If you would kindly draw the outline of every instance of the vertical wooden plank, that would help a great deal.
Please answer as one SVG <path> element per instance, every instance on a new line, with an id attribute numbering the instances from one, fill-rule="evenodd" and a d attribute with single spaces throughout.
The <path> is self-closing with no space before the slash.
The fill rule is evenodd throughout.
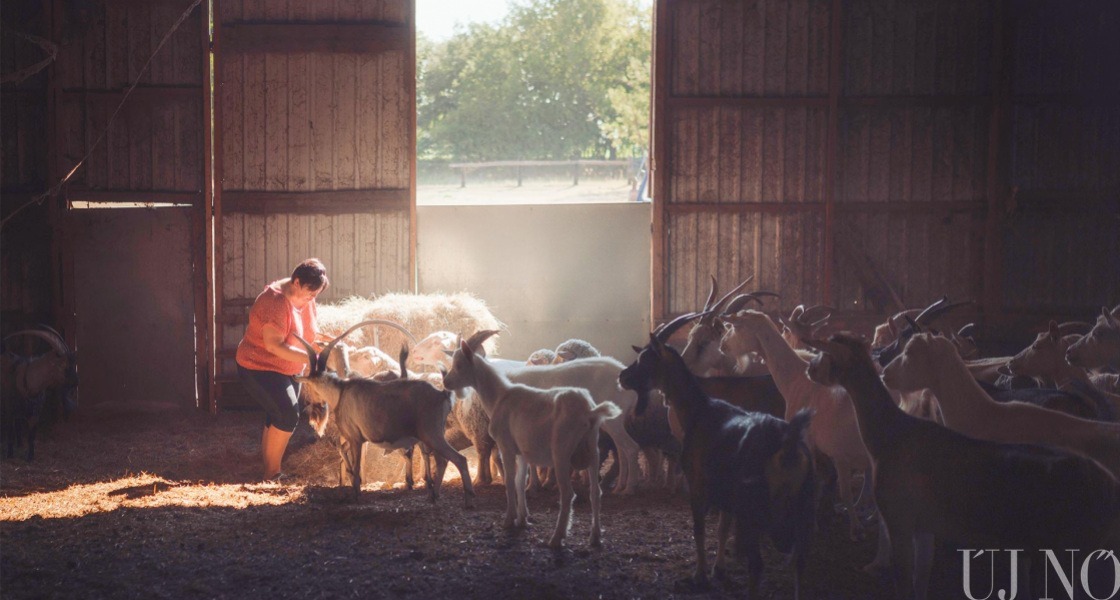
<path id="1" fill-rule="evenodd" d="M 174 45 L 169 41 L 157 54 L 155 51 L 164 35 L 168 33 L 178 16 L 178 8 L 168 3 L 159 2 L 151 4 L 151 21 L 148 33 L 149 39 L 149 45 L 153 52 L 149 69 L 151 73 L 151 83 L 155 85 L 174 85 L 175 66 Z"/>
<path id="2" fill-rule="evenodd" d="M 835 225 L 835 212 L 839 126 L 839 99 L 842 85 L 841 78 L 842 27 L 841 0 L 831 0 L 830 15 L 830 47 L 828 128 L 826 139 L 825 179 L 824 190 L 825 209 L 824 274 L 823 295 L 825 302 L 839 307 L 833 287 L 834 275 L 836 264 L 834 247 Z"/>
<path id="3" fill-rule="evenodd" d="M 668 129 L 672 116 L 666 104 L 671 91 L 672 76 L 670 72 L 672 56 L 669 0 L 656 0 L 654 5 L 653 26 L 654 33 L 651 72 L 652 99 L 650 133 L 652 156 L 650 167 L 650 195 L 653 200 L 651 243 L 652 247 L 651 270 L 651 320 L 663 321 L 667 315 L 670 302 L 668 296 L 669 250 L 667 206 L 670 199 L 669 185 L 670 177 L 669 155 L 670 133 Z"/>
<path id="4" fill-rule="evenodd" d="M 720 144 L 717 159 L 717 171 L 716 176 L 718 200 L 722 202 L 742 202 L 742 183 L 740 166 L 742 162 L 742 145 L 743 109 L 729 108 L 719 109 L 719 119 L 718 130 L 727 134 L 720 137 Z"/>
<path id="5" fill-rule="evenodd" d="M 154 189 L 168 190 L 177 189 L 176 176 L 177 172 L 176 163 L 176 118 L 174 105 L 168 102 L 161 102 L 153 105 L 152 110 L 153 117 L 152 130 L 152 149 L 151 160 L 152 174 L 151 178 Z"/>
<path id="6" fill-rule="evenodd" d="M 744 53 L 743 42 L 743 3 L 737 2 L 725 2 L 720 5 L 719 36 L 720 42 L 716 48 L 718 55 L 718 61 L 717 82 L 719 95 L 728 96 L 741 95 L 743 90 L 743 84 L 742 80 Z"/>
<path id="7" fill-rule="evenodd" d="M 351 214 L 333 215 L 333 227 L 334 263 L 332 269 L 341 276 L 337 280 L 341 284 L 336 292 L 338 298 L 355 294 L 357 290 L 353 287 L 357 276 L 357 266 L 355 240 L 355 216 Z M 400 240 L 406 243 L 408 240 Z"/>
<path id="8" fill-rule="evenodd" d="M 764 200 L 762 191 L 763 179 L 763 150 L 764 146 L 763 119 L 763 113 L 760 109 L 744 110 L 743 160 L 742 168 L 744 184 L 743 197 L 746 202 L 760 202 Z"/>
<path id="9" fill-rule="evenodd" d="M 331 108 L 333 100 L 333 57 L 328 54 L 311 54 L 312 83 L 310 91 L 311 105 L 310 123 L 311 135 L 311 166 L 313 175 L 312 190 L 332 190 L 334 181 L 333 164 L 333 142 L 332 138 L 333 120 L 333 112 Z"/>
<path id="10" fill-rule="evenodd" d="M 786 202 L 804 202 L 806 180 L 805 165 L 806 117 L 807 110 L 803 108 L 790 108 L 783 111 L 786 118 L 784 137 L 784 162 L 782 170 L 784 197 Z"/>
<path id="11" fill-rule="evenodd" d="M 674 3 L 676 19 L 672 20 L 673 29 L 674 51 L 673 55 L 674 65 L 673 71 L 674 77 L 671 93 L 675 95 L 691 96 L 699 94 L 699 87 L 700 51 L 699 44 L 700 34 L 699 13 L 700 9 L 699 3 Z"/>
<path id="12" fill-rule="evenodd" d="M 301 260 L 292 258 L 288 242 L 288 215 L 284 213 L 270 213 L 262 216 L 264 229 L 262 238 L 246 240 L 251 244 L 264 246 L 264 280 L 269 281 L 275 280 L 283 277 L 290 273 L 296 261 Z"/>
<path id="13" fill-rule="evenodd" d="M 106 56 L 107 60 L 106 69 L 106 86 L 111 89 L 122 89 L 132 81 L 128 78 L 128 24 L 127 14 L 128 6 L 107 1 L 104 6 L 106 33 Z"/>
<path id="14" fill-rule="evenodd" d="M 201 5 L 190 14 L 173 34 L 161 52 L 169 52 L 168 56 L 174 56 L 174 60 L 171 66 L 172 72 L 171 76 L 174 85 L 201 85 L 202 65 L 202 56 L 199 41 L 199 31 L 203 24 Z M 174 18 L 178 19 L 187 5 L 176 6 L 173 10 Z"/>
<path id="15" fill-rule="evenodd" d="M 248 190 L 265 190 L 266 175 L 265 170 L 266 153 L 265 137 L 268 124 L 266 112 L 265 81 L 265 56 L 261 54 L 245 54 L 244 59 L 244 104 L 243 127 L 244 151 L 243 163 L 244 173 L 244 188 Z"/>
<path id="16" fill-rule="evenodd" d="M 788 4 L 784 2 L 771 0 L 766 3 L 765 14 L 765 27 L 764 82 L 763 87 L 765 94 L 782 95 L 786 93 L 787 79 L 787 45 L 788 27 L 787 18 Z"/>
<path id="17" fill-rule="evenodd" d="M 153 129 L 152 110 L 150 106 L 135 105 L 129 110 L 127 116 L 129 135 L 131 142 L 128 155 L 129 165 L 128 171 L 130 178 L 128 185 L 129 189 L 153 189 L 152 180 L 152 151 Z"/>
<path id="18" fill-rule="evenodd" d="M 108 179 L 107 186 L 111 189 L 127 189 L 129 185 L 129 150 L 131 145 L 127 118 L 123 114 L 119 114 L 106 133 L 106 138 L 103 143 L 108 165 Z M 105 105 L 110 112 L 116 108 L 118 100 L 114 99 Z"/>
<path id="19" fill-rule="evenodd" d="M 721 55 L 720 48 L 720 37 L 721 3 L 715 2 L 704 2 L 699 4 L 698 31 L 699 35 L 697 65 L 698 69 L 697 78 L 697 90 L 700 95 L 718 95 L 720 87 L 719 76 L 721 69 L 719 59 Z"/>
<path id="20" fill-rule="evenodd" d="M 177 114 L 177 141 L 178 189 L 186 191 L 197 192 L 201 191 L 203 167 L 203 149 L 201 145 L 201 133 L 203 129 L 201 101 L 193 98 L 179 101 L 175 106 Z"/>
<path id="21" fill-rule="evenodd" d="M 200 273 L 197 274 L 203 295 L 201 306 L 195 305 L 205 326 L 199 327 L 200 339 L 196 345 L 198 352 L 200 402 L 210 413 L 216 413 L 218 409 L 219 388 L 217 382 L 218 369 L 216 347 L 220 342 L 221 329 L 217 322 L 219 306 L 214 299 L 221 298 L 222 291 L 216 274 L 220 269 L 217 234 L 221 223 L 214 211 L 214 184 L 217 180 L 214 170 L 216 162 L 213 133 L 215 92 L 210 83 L 215 75 L 211 58 L 211 35 L 209 30 L 212 3 L 204 2 L 200 8 L 199 49 L 200 81 L 204 83 L 200 94 L 203 108 L 200 129 L 202 140 L 202 202 L 199 208 L 203 228 Z"/>
<path id="22" fill-rule="evenodd" d="M 695 143 L 697 147 L 696 198 L 703 202 L 719 202 L 719 162 L 721 131 L 719 118 L 720 108 L 707 108 L 698 111 Z"/>
<path id="23" fill-rule="evenodd" d="M 376 187 L 376 163 L 378 155 L 377 116 L 378 106 L 377 95 L 379 69 L 376 56 L 364 54 L 357 57 L 356 110 L 356 174 L 355 187 L 360 188 Z"/>
<path id="24" fill-rule="evenodd" d="M 875 201 L 886 202 L 889 198 L 889 184 L 891 175 L 890 136 L 890 112 L 875 111 L 868 114 L 868 150 L 870 157 L 870 167 L 868 175 L 868 183 L 866 191 L 866 199 Z"/>
<path id="25" fill-rule="evenodd" d="M 78 58 L 84 65 L 84 75 L 83 88 L 88 89 L 107 89 L 106 72 L 106 31 L 105 14 L 93 10 L 93 17 L 88 23 L 88 28 L 85 33 L 84 55 Z"/>
<path id="26" fill-rule="evenodd" d="M 264 134 L 265 170 L 264 190 L 289 190 L 289 150 L 290 142 L 288 138 L 289 124 L 288 55 L 279 53 L 266 53 L 264 57 L 265 80 L 264 89 L 265 130 Z"/>
<path id="27" fill-rule="evenodd" d="M 356 56 L 352 54 L 336 54 L 334 58 L 335 66 L 334 86 L 335 90 L 335 117 L 333 126 L 335 189 L 354 189 L 356 180 L 356 112 L 355 107 L 357 96 L 355 87 L 356 79 Z M 396 132 L 396 136 L 406 136 L 407 132 L 402 127 Z"/>
<path id="28" fill-rule="evenodd" d="M 288 257 L 292 267 L 300 261 L 313 256 L 311 248 L 310 237 L 311 228 L 310 223 L 312 219 L 309 215 L 290 214 L 287 223 Z M 332 266 L 328 266 L 328 272 L 332 282 L 332 287 L 337 278 L 334 273 Z"/>
<path id="29" fill-rule="evenodd" d="M 987 209 L 984 232 L 983 307 L 985 315 L 994 315 L 1002 308 L 1004 272 L 1004 251 L 1002 239 L 1006 201 L 1010 185 L 1009 178 L 1009 130 L 1011 102 L 1010 53 L 1014 31 L 1009 31 L 1007 22 L 1010 16 L 1008 0 L 998 0 L 994 3 L 992 54 L 992 78 L 993 87 L 990 108 L 986 185 Z"/>
<path id="30" fill-rule="evenodd" d="M 743 23 L 744 54 L 743 65 L 743 94 L 748 95 L 760 95 L 764 93 L 765 36 L 764 23 L 764 1 L 747 3 L 744 8 Z"/>
<path id="31" fill-rule="evenodd" d="M 244 177 L 244 55 L 227 53 L 220 56 L 219 69 L 223 77 L 219 89 L 219 104 L 221 108 L 221 118 L 218 124 L 221 131 L 222 164 L 222 190 L 245 190 Z"/>
<path id="32" fill-rule="evenodd" d="M 871 16 L 870 65 L 871 78 L 869 82 L 869 91 L 875 94 L 886 94 L 897 93 L 893 80 L 893 57 L 891 53 L 894 35 L 892 11 L 897 9 L 897 3 L 875 2 Z"/>
<path id="33" fill-rule="evenodd" d="M 287 171 L 286 178 L 288 191 L 307 191 L 311 189 L 310 124 L 310 96 L 308 67 L 310 60 L 308 54 L 294 53 L 288 56 L 287 84 L 288 88 L 287 125 Z"/>
<path id="34" fill-rule="evenodd" d="M 830 10 L 829 3 L 825 0 L 810 0 L 808 40 L 808 75 L 807 93 L 816 95 L 828 93 L 828 79 L 830 59 L 829 54 L 829 18 Z"/>
<path id="35" fill-rule="evenodd" d="M 786 111 L 782 109 L 774 109 L 768 108 L 763 110 L 763 159 L 761 175 L 762 179 L 762 201 L 766 202 L 781 201 L 785 200 L 783 180 L 784 155 L 785 151 L 784 142 L 784 135 Z"/>
<path id="36" fill-rule="evenodd" d="M 267 283 L 271 281 L 266 260 L 266 251 L 268 240 L 266 233 L 266 217 L 261 215 L 248 214 L 244 215 L 245 225 L 244 239 L 245 249 L 245 267 L 244 274 L 246 290 L 251 296 L 255 297 Z"/>
<path id="37" fill-rule="evenodd" d="M 403 53 L 387 53 L 387 63 L 388 71 L 382 70 L 386 89 L 389 93 L 388 101 L 382 115 L 390 129 L 383 131 L 385 139 L 391 143 L 385 151 L 386 159 L 383 163 L 388 188 L 405 188 L 409 186 L 412 157 L 413 118 L 414 104 L 407 90 L 411 84 L 406 79 L 406 74 L 415 67 L 406 67 Z"/>
<path id="38" fill-rule="evenodd" d="M 796 0 L 789 4 L 787 47 L 786 59 L 787 67 L 787 79 L 786 92 L 790 95 L 804 95 L 808 93 L 809 59 L 808 37 L 809 33 L 808 0 Z"/>
<path id="39" fill-rule="evenodd" d="M 105 99 L 86 96 L 83 103 L 86 109 L 85 141 L 84 152 L 92 148 L 98 137 L 106 128 L 108 121 L 108 109 Z M 108 157 L 107 146 L 103 140 L 101 145 L 93 150 L 83 168 L 87 171 L 86 182 L 89 187 L 95 189 L 106 189 L 108 185 Z"/>

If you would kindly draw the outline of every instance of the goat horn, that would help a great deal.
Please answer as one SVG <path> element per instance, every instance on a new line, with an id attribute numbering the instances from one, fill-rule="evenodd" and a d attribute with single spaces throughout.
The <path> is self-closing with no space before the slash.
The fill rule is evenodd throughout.
<path id="1" fill-rule="evenodd" d="M 729 299 L 740 291 L 753 279 L 752 275 L 726 294 L 712 307 L 705 307 L 706 315 L 702 318 L 705 323 L 711 322 L 714 317 L 725 314 L 724 307 Z"/>
<path id="2" fill-rule="evenodd" d="M 65 356 L 70 356 L 71 352 L 65 342 L 61 338 L 44 331 L 36 329 L 28 329 L 15 332 L 3 338 L 4 343 L 14 337 L 21 335 L 27 335 L 40 338 L 48 343 L 54 351 Z"/>
<path id="3" fill-rule="evenodd" d="M 357 326 L 372 325 L 385 325 L 396 329 L 400 331 L 408 337 L 412 344 L 416 344 L 417 341 L 413 334 L 402 325 L 398 323 L 391 321 L 379 319 L 373 319 L 364 321 Z"/>
<path id="4" fill-rule="evenodd" d="M 958 336 L 963 337 L 968 337 L 972 335 L 976 328 L 975 323 L 968 323 L 961 328 L 957 333 Z"/>
<path id="5" fill-rule="evenodd" d="M 710 274 L 711 282 L 710 291 L 703 308 L 703 311 L 707 311 L 711 308 L 711 304 L 713 300 L 717 293 L 717 282 L 715 276 L 712 274 Z"/>
<path id="6" fill-rule="evenodd" d="M 499 333 L 499 330 L 481 330 L 474 333 L 471 337 L 467 339 L 466 343 L 468 347 L 477 352 L 482 348 L 482 344 L 491 337 Z M 482 354 L 485 355 L 484 351 Z"/>
<path id="7" fill-rule="evenodd" d="M 660 342 L 665 343 L 673 333 L 692 320 L 711 314 L 711 311 L 700 313 L 687 313 L 679 316 L 667 323 L 657 328 L 652 334 Z"/>
<path id="8" fill-rule="evenodd" d="M 805 317 L 814 311 L 818 312 L 823 311 L 826 313 L 824 317 L 817 322 L 830 318 L 835 309 L 829 305 L 817 304 L 804 310 L 801 316 Z"/>
<path id="9" fill-rule="evenodd" d="M 971 300 L 953 303 L 949 303 L 947 297 L 944 297 L 939 301 L 925 310 L 915 319 L 917 322 L 928 326 L 936 319 L 955 308 L 969 304 L 973 304 Z"/>
<path id="10" fill-rule="evenodd" d="M 309 375 L 315 375 L 318 371 L 317 366 L 319 357 L 316 354 L 313 347 L 305 340 L 297 334 L 293 334 L 296 339 L 303 345 L 308 355 L 310 372 Z"/>
<path id="11" fill-rule="evenodd" d="M 759 296 L 768 296 L 776 298 L 781 297 L 776 293 L 765 291 L 756 291 L 736 296 L 721 313 L 723 315 L 738 313 L 748 301 L 753 301 L 761 306 L 763 302 Z"/>

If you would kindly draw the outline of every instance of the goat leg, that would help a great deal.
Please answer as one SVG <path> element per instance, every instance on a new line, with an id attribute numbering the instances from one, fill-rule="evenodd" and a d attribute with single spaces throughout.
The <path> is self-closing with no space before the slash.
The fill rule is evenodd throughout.
<path id="1" fill-rule="evenodd" d="M 717 533 L 717 551 L 714 563 L 712 569 L 712 579 L 721 580 L 726 576 L 726 567 L 725 567 L 727 547 L 727 542 L 733 521 L 733 516 L 729 513 L 721 511 L 718 516 Z"/>
<path id="2" fill-rule="evenodd" d="M 571 461 L 563 457 L 555 451 L 556 445 L 555 443 L 553 456 L 558 458 L 556 465 L 553 469 L 557 486 L 560 492 L 560 510 L 555 531 L 549 543 L 550 548 L 558 549 L 562 547 L 564 538 L 570 528 L 572 519 L 572 504 L 574 497 L 574 493 L 571 478 Z"/>
<path id="3" fill-rule="evenodd" d="M 709 585 L 707 570 L 705 539 L 705 520 L 707 512 L 707 503 L 698 500 L 695 495 L 691 503 L 693 522 L 693 528 L 697 565 L 691 582 L 694 586 L 701 589 L 706 589 Z"/>
<path id="4" fill-rule="evenodd" d="M 340 439 L 340 443 L 339 451 L 342 456 L 342 460 L 345 467 L 350 476 L 353 495 L 356 499 L 360 495 L 361 479 L 361 472 L 360 468 L 361 460 L 362 442 L 356 442 L 345 437 Z"/>
<path id="5" fill-rule="evenodd" d="M 414 487 L 414 477 L 413 473 L 414 469 L 413 458 L 413 453 L 415 446 L 411 446 L 403 451 L 404 463 L 405 469 L 404 473 L 406 489 L 411 491 Z"/>
<path id="6" fill-rule="evenodd" d="M 587 470 L 589 482 L 589 494 L 592 511 L 592 520 L 589 547 L 601 547 L 601 522 L 600 518 L 602 493 L 599 474 L 599 451 L 595 436 L 591 436 L 591 440 L 588 445 L 588 449 L 591 459 Z"/>

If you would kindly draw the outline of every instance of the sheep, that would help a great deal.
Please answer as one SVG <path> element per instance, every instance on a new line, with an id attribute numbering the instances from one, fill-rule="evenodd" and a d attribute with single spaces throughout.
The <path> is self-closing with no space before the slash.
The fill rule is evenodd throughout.
<path id="1" fill-rule="evenodd" d="M 950 340 L 944 337 L 921 333 L 913 335 L 902 353 L 883 369 L 882 379 L 888 387 L 902 391 L 911 391 L 928 388 L 936 395 L 947 427 L 978 439 L 1007 443 L 1038 443 L 1049 444 L 1093 458 L 1114 474 L 1120 473 L 1120 424 L 1090 421 L 1022 402 L 999 403 L 991 399 L 969 374 Z"/>
<path id="2" fill-rule="evenodd" d="M 557 364 L 568 361 L 581 358 L 599 357 L 601 354 L 596 348 L 586 341 L 578 339 L 569 339 L 557 346 L 554 352 L 553 364 Z"/>
<path id="3" fill-rule="evenodd" d="M 656 334 L 651 334 L 649 344 L 640 350 L 638 358 L 619 374 L 619 384 L 628 389 L 647 391 L 660 388 L 680 419 L 685 432 L 682 463 L 688 483 L 696 553 L 696 567 L 691 583 L 706 588 L 708 581 L 705 539 L 705 516 L 713 508 L 720 512 L 717 533 L 717 551 L 712 577 L 722 576 L 727 536 L 734 520 L 738 554 L 748 559 L 749 578 L 748 597 L 757 597 L 763 566 L 759 545 L 762 534 L 768 534 L 779 551 L 794 556 L 794 598 L 799 598 L 800 586 L 814 526 L 814 501 L 815 487 L 812 456 L 802 437 L 810 419 L 810 412 L 802 409 L 788 423 L 772 416 L 742 410 L 704 394 L 680 354 Z"/>
<path id="4" fill-rule="evenodd" d="M 410 358 L 413 367 L 429 367 L 437 369 L 449 367 L 447 353 L 452 352 L 458 342 L 458 335 L 448 331 L 437 331 L 430 334 L 414 345 L 411 351 Z"/>
<path id="5" fill-rule="evenodd" d="M 622 412 L 613 402 L 596 403 L 585 388 L 555 387 L 546 390 L 513 383 L 463 340 L 453 356 L 451 369 L 444 376 L 445 385 L 453 390 L 471 387 L 478 390 L 485 412 L 490 418 L 490 433 L 497 443 L 506 475 L 507 508 L 504 524 L 507 529 L 528 526 L 528 509 L 525 496 L 527 469 L 534 465 L 555 468 L 561 504 L 556 528 L 548 544 L 551 548 L 560 548 L 571 524 L 571 507 L 573 496 L 571 470 L 587 470 L 592 510 L 592 520 L 589 546 L 600 546 L 602 534 L 600 520 L 601 491 L 599 486 L 597 433 L 604 420 L 616 417 Z"/>
<path id="6" fill-rule="evenodd" d="M 763 356 L 786 403 L 785 416 L 790 419 L 803 408 L 811 408 L 817 412 L 809 428 L 809 444 L 830 458 L 835 466 L 840 497 L 849 517 L 849 534 L 854 541 L 863 537 L 862 529 L 858 520 L 851 491 L 851 473 L 853 469 L 869 472 L 870 462 L 858 430 L 854 408 L 842 389 L 822 386 L 810 380 L 805 373 L 806 362 L 784 340 L 771 319 L 763 313 L 749 309 L 723 318 L 732 326 L 723 343 L 726 354 L 740 355 L 749 352 L 757 352 Z M 883 556 L 877 556 L 873 565 L 878 565 Z"/>
<path id="7" fill-rule="evenodd" d="M 333 339 L 318 355 L 308 342 L 296 336 L 307 352 L 310 368 L 307 375 L 297 376 L 297 381 L 307 385 L 311 403 L 327 405 L 340 434 L 340 452 L 343 464 L 350 476 L 354 497 L 359 495 L 361 483 L 361 453 L 363 442 L 368 442 L 396 449 L 413 446 L 419 441 L 427 446 L 438 457 L 435 478 L 426 478 L 431 501 L 437 501 L 447 461 L 455 464 L 463 481 L 465 506 L 470 509 L 474 495 L 466 459 L 449 445 L 444 436 L 447 418 L 452 406 L 451 394 L 423 381 L 403 379 L 383 383 L 364 378 L 342 379 L 335 373 L 326 370 L 326 361 L 335 343 L 355 329 L 369 324 L 362 321 Z"/>
<path id="8" fill-rule="evenodd" d="M 1078 341 L 1067 348 L 1066 359 L 1071 365 L 1089 369 L 1108 368 L 1114 371 L 1120 371 L 1120 304 L 1110 311 L 1103 307 L 1101 312 L 1091 330 Z"/>
<path id="9" fill-rule="evenodd" d="M 43 325 L 41 329 L 26 329 L 15 332 L 5 337 L 4 343 L 18 336 L 28 336 L 40 338 L 50 345 L 51 351 L 31 357 L 25 357 L 6 350 L 0 358 L 0 437 L 5 440 L 7 458 L 14 456 L 15 448 L 26 437 L 28 462 L 34 459 L 34 443 L 42 411 L 48 394 L 54 392 L 62 393 L 64 409 L 72 409 L 77 383 L 76 356 L 56 330 Z"/>
<path id="10" fill-rule="evenodd" d="M 335 347 L 328 359 L 327 368 L 346 376 L 356 376 L 371 378 L 382 372 L 399 373 L 402 366 L 384 352 L 373 346 L 367 346 L 358 348 L 350 346 L 340 341 Z"/>
<path id="11" fill-rule="evenodd" d="M 908 416 L 896 407 L 871 358 L 867 345 L 852 336 L 836 335 L 826 342 L 807 341 L 823 352 L 806 368 L 810 379 L 821 385 L 842 385 L 855 406 L 861 436 L 871 456 L 874 493 L 880 509 L 881 523 L 892 543 L 892 563 L 898 572 L 899 597 L 925 599 L 932 564 L 934 537 L 982 548 L 1050 549 L 1063 548 L 1113 548 L 1120 543 L 1120 482 L 1097 462 L 1067 451 L 1043 446 L 980 441 L 927 421 Z M 920 343 L 916 335 L 909 344 Z"/>
<path id="12" fill-rule="evenodd" d="M 529 355 L 526 361 L 526 364 L 531 365 L 543 365 L 552 364 L 557 361 L 557 357 L 556 352 L 550 349 L 538 349 Z"/>

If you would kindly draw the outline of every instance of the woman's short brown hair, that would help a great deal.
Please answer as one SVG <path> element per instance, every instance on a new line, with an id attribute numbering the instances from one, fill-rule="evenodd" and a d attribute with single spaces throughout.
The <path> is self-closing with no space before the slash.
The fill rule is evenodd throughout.
<path id="1" fill-rule="evenodd" d="M 298 279 L 301 285 L 306 287 L 312 291 L 323 289 L 324 291 L 330 284 L 329 279 L 326 274 L 326 269 L 323 263 L 317 258 L 309 258 L 300 263 L 292 272 L 291 279 L 294 280 Z"/>

